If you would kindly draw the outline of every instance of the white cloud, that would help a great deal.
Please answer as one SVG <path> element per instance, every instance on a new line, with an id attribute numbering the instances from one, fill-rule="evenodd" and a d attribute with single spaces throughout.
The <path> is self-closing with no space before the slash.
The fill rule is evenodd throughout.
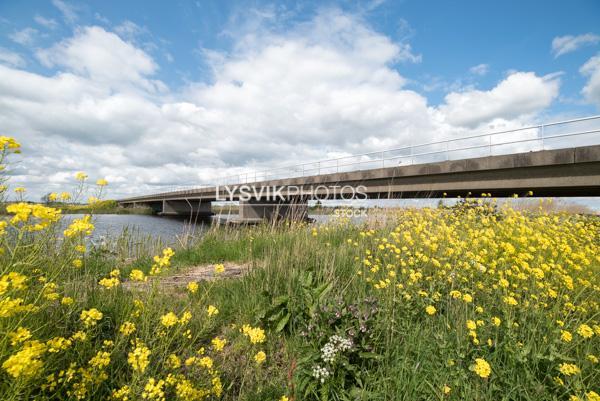
<path id="1" fill-rule="evenodd" d="M 70 4 L 62 0 L 52 0 L 52 4 L 61 12 L 66 22 L 70 23 L 74 23 L 77 19 L 77 15 L 74 7 Z"/>
<path id="2" fill-rule="evenodd" d="M 575 51 L 584 46 L 588 45 L 592 45 L 596 44 L 600 42 L 600 36 L 592 33 L 585 33 L 587 34 L 577 35 L 578 36 L 568 35 L 559 37 L 555 37 L 552 42 L 552 51 L 555 58 L 568 53 Z"/>
<path id="3" fill-rule="evenodd" d="M 89 78 L 96 82 L 105 83 L 119 88 L 134 86 L 140 86 L 147 90 L 154 91 L 163 89 L 164 85 L 160 82 L 147 79 L 146 77 L 155 73 L 159 67 L 148 54 L 129 43 L 124 41 L 118 36 L 99 27 L 95 26 L 84 28 L 78 31 L 74 37 L 63 41 L 48 49 L 38 51 L 37 55 L 40 61 L 47 67 L 59 66 L 64 67 L 69 71 Z"/>
<path id="4" fill-rule="evenodd" d="M 439 108 L 429 106 L 425 97 L 405 87 L 406 80 L 396 69 L 400 62 L 414 62 L 418 58 L 405 43 L 397 43 L 373 30 L 359 17 L 330 10 L 286 31 L 259 30 L 237 32 L 232 52 L 207 51 L 207 62 L 214 73 L 211 83 L 191 82 L 179 91 L 173 91 L 154 79 L 159 65 L 150 55 L 118 35 L 98 27 L 80 28 L 69 38 L 37 53 L 43 64 L 62 70 L 51 76 L 0 66 L 0 128 L 5 132 L 14 133 L 24 145 L 24 162 L 15 170 L 14 183 L 26 185 L 37 196 L 52 190 L 61 190 L 75 171 L 86 170 L 94 177 L 105 176 L 113 183 L 111 197 L 140 191 L 151 185 L 196 184 L 214 180 L 215 176 L 244 171 L 255 166 L 271 166 L 324 158 L 332 155 L 360 153 L 471 132 L 470 126 L 490 120 L 539 111 L 555 96 L 559 85 L 556 79 L 539 77 L 532 73 L 515 73 L 488 92 L 472 91 L 450 94 L 446 104 Z M 467 118 L 474 110 L 472 97 L 481 97 L 491 110 L 475 110 L 476 122 Z M 530 91 L 547 100 L 534 103 Z M 504 124 L 521 125 L 520 120 Z"/>
<path id="5" fill-rule="evenodd" d="M 42 16 L 38 15 L 37 14 L 34 18 L 34 19 L 37 23 L 49 29 L 55 29 L 58 25 L 58 24 L 54 19 L 46 18 Z"/>
<path id="6" fill-rule="evenodd" d="M 591 58 L 581 67 L 580 72 L 584 75 L 590 77 L 582 90 L 582 92 L 587 101 L 595 104 L 600 110 L 600 54 Z"/>
<path id="7" fill-rule="evenodd" d="M 9 35 L 10 39 L 19 44 L 26 46 L 33 44 L 35 40 L 35 36 L 37 35 L 38 31 L 33 28 L 30 27 L 17 31 Z"/>
<path id="8" fill-rule="evenodd" d="M 15 67 L 23 67 L 26 63 L 22 56 L 16 53 L 4 48 L 0 47 L 0 63 Z"/>
<path id="9" fill-rule="evenodd" d="M 129 20 L 125 20 L 119 25 L 114 28 L 116 33 L 122 37 L 129 38 L 134 38 L 139 35 L 145 31 L 145 29 L 140 27 L 140 26 Z"/>
<path id="10" fill-rule="evenodd" d="M 478 64 L 478 65 L 471 67 L 469 70 L 470 73 L 476 75 L 483 76 L 487 74 L 489 70 L 489 65 L 487 64 Z"/>
<path id="11" fill-rule="evenodd" d="M 498 118 L 509 119 L 539 112 L 550 105 L 558 95 L 560 82 L 556 75 L 541 77 L 532 72 L 514 72 L 489 91 L 469 90 L 462 92 L 454 92 L 446 95 L 444 104 L 439 109 L 444 115 L 446 121 L 453 125 L 474 127 L 484 122 Z"/>

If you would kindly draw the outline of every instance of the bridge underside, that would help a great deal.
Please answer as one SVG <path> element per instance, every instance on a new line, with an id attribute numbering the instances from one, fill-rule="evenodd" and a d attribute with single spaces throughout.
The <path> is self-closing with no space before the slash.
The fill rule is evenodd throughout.
<path id="1" fill-rule="evenodd" d="M 582 147 L 460 160 L 409 166 L 403 166 L 266 181 L 247 184 L 251 188 L 279 188 L 285 200 L 276 201 L 259 198 L 240 203 L 240 218 L 247 219 L 305 217 L 306 199 L 349 199 L 349 193 L 342 188 L 363 188 L 363 195 L 357 198 L 383 199 L 458 197 L 478 197 L 483 193 L 498 197 L 507 197 L 526 194 L 533 190 L 534 196 L 551 197 L 600 196 L 600 146 Z M 146 203 L 162 214 L 195 214 L 210 215 L 210 202 L 229 196 L 228 200 L 239 200 L 242 196 L 241 188 L 230 188 L 231 193 L 217 187 L 172 192 L 120 200 L 120 204 L 125 206 L 137 203 Z M 339 190 L 332 191 L 333 186 Z"/>

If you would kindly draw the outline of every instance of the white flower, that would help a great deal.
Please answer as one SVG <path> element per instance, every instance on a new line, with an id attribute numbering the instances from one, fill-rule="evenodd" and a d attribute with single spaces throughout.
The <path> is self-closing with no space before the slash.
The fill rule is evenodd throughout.
<path id="1" fill-rule="evenodd" d="M 312 375 L 318 380 L 322 383 L 324 383 L 326 379 L 330 376 L 330 372 L 327 368 L 317 365 L 313 367 Z"/>

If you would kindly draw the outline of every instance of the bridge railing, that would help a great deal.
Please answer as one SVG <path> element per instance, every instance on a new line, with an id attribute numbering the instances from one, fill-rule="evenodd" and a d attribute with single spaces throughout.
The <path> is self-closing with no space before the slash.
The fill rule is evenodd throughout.
<path id="1" fill-rule="evenodd" d="M 162 188 L 154 190 L 151 194 L 185 191 L 192 191 L 208 187 L 252 183 L 270 180 L 291 178 L 398 166 L 402 166 L 507 154 L 600 144 L 600 115 L 487 133 L 406 146 L 383 150 L 286 166 L 263 170 L 255 170 L 216 178 L 209 183 Z"/>

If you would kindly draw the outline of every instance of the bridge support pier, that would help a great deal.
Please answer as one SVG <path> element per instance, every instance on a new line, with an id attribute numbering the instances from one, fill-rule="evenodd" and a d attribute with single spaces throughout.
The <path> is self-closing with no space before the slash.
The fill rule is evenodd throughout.
<path id="1" fill-rule="evenodd" d="M 211 208 L 211 201 L 205 201 L 189 199 L 184 199 L 182 200 L 162 200 L 162 211 L 158 214 L 165 215 L 178 215 L 185 216 L 187 215 L 197 217 L 208 217 L 213 215 Z"/>
<path id="2" fill-rule="evenodd" d="M 279 200 L 275 201 L 261 200 L 240 201 L 239 208 L 239 217 L 241 221 L 256 221 L 264 219 L 271 220 L 306 220 L 308 217 L 308 204 L 306 200 L 293 199 L 285 201 Z"/>

